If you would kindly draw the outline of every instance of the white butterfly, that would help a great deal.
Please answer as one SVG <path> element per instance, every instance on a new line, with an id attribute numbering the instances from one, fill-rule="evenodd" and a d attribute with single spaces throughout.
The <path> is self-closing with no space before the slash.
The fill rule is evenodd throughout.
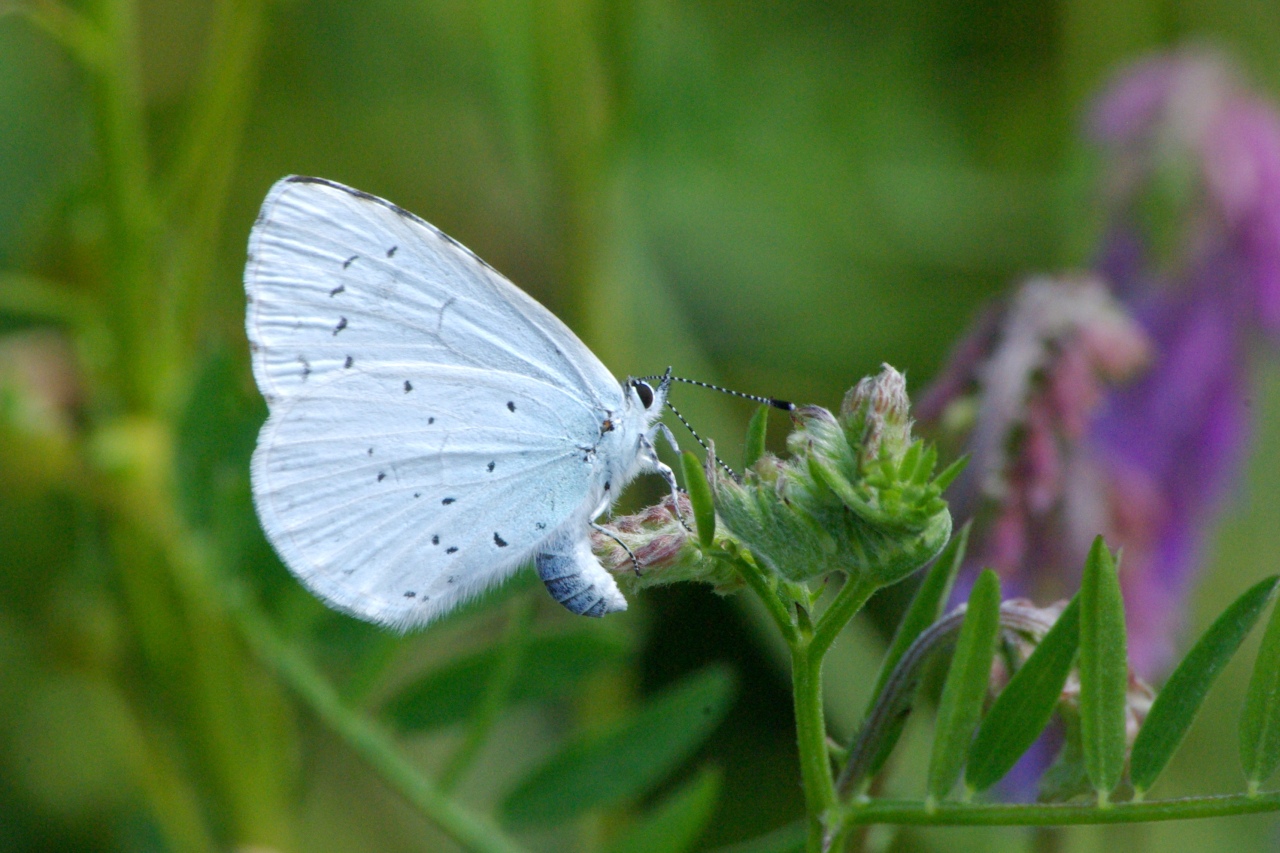
<path id="1" fill-rule="evenodd" d="M 265 532 L 290 570 L 330 607 L 400 630 L 424 624 L 505 578 L 530 558 L 553 597 L 574 613 L 597 616 L 627 608 L 626 600 L 590 550 L 589 530 L 627 483 L 641 472 L 659 473 L 675 490 L 674 474 L 655 456 L 656 435 L 672 436 L 659 422 L 669 382 L 654 388 L 639 379 L 619 384 L 594 354 L 560 320 L 461 245 L 416 216 L 382 199 L 327 180 L 293 175 L 274 184 L 251 231 L 246 271 L 247 325 L 255 378 L 271 410 L 252 460 L 253 497 Z"/>

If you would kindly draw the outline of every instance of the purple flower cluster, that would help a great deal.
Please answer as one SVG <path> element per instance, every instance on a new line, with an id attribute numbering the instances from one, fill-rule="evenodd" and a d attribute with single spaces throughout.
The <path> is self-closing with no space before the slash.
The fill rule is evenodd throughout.
<path id="1" fill-rule="evenodd" d="M 1102 194 L 1106 231 L 1090 281 L 1033 279 L 1004 308 L 985 317 L 916 411 L 940 435 L 960 435 L 972 464 L 951 495 L 957 521 L 977 519 L 972 562 L 1000 570 L 1008 591 L 1045 602 L 1074 590 L 1091 538 L 1099 532 L 1122 551 L 1132 665 L 1143 676 L 1159 675 L 1172 661 L 1184 605 L 1202 555 L 1204 536 L 1223 504 L 1248 442 L 1249 343 L 1259 335 L 1280 336 L 1280 119 L 1271 105 L 1243 88 L 1224 61 L 1201 53 L 1178 53 L 1144 60 L 1124 72 L 1096 103 L 1088 129 L 1106 164 Z"/>

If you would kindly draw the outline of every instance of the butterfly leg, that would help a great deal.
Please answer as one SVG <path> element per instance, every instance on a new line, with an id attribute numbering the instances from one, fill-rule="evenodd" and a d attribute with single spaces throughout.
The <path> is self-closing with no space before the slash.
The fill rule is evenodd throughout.
<path id="1" fill-rule="evenodd" d="M 630 547 L 617 535 L 612 531 L 593 521 L 590 526 L 595 530 L 603 535 L 607 536 L 615 542 L 623 549 L 630 559 L 636 576 L 641 576 L 641 568 L 637 557 Z"/>
<path id="2" fill-rule="evenodd" d="M 534 559 L 537 572 L 554 599 L 575 614 L 597 617 L 627 609 L 627 603 L 610 574 L 606 571 L 592 552 L 586 527 L 569 526 L 548 539 Z"/>
<path id="3" fill-rule="evenodd" d="M 671 468 L 663 463 L 657 458 L 654 445 L 658 436 L 662 436 L 677 454 L 681 453 L 680 448 L 671 430 L 665 424 L 659 423 L 654 425 L 646 439 L 645 444 L 648 448 L 650 453 L 649 466 L 652 471 L 662 476 L 671 489 L 672 503 L 674 511 L 678 519 L 686 530 L 692 532 L 690 527 L 681 510 L 681 503 L 679 499 L 679 489 L 674 473 Z"/>

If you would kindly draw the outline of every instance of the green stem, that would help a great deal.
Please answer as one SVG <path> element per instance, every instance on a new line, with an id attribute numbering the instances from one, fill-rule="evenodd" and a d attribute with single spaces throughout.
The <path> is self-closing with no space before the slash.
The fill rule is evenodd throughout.
<path id="1" fill-rule="evenodd" d="M 794 646 L 800 639 L 798 629 L 786 606 L 760 568 L 749 557 L 737 556 L 730 560 L 747 584 L 756 594 L 774 621 L 788 646 Z"/>
<path id="2" fill-rule="evenodd" d="M 840 816 L 843 826 L 880 823 L 945 826 L 981 825 L 985 826 L 1010 825 L 1069 825 L 1143 822 L 1207 818 L 1280 811 L 1280 791 L 1253 796 L 1242 794 L 1112 803 L 1104 810 L 1091 803 L 1027 804 L 938 802 L 929 810 L 923 801 L 875 800 L 842 808 Z"/>
<path id="3" fill-rule="evenodd" d="M 391 787 L 462 846 L 483 853 L 519 853 L 524 849 L 486 818 L 471 812 L 446 795 L 437 785 L 422 775 L 397 752 L 390 737 L 375 724 L 344 705 L 335 690 L 309 662 L 279 639 L 262 618 L 242 607 L 238 612 L 240 624 L 252 647 L 314 712 L 321 721 L 339 735 Z"/>
<path id="4" fill-rule="evenodd" d="M 815 629 L 809 653 L 819 663 L 838 635 L 853 617 L 865 604 L 879 586 L 865 577 L 857 579 L 849 578 L 835 598 L 820 618 Z"/>
<path id="5" fill-rule="evenodd" d="M 794 708 L 796 720 L 797 738 L 808 823 L 808 850 L 817 851 L 823 834 L 822 817 L 836 802 L 834 784 L 828 750 L 822 694 L 821 656 L 814 656 L 808 638 L 790 645 Z"/>
<path id="6" fill-rule="evenodd" d="M 159 283 L 155 271 L 155 207 L 150 193 L 151 177 L 137 30 L 137 9 L 133 0 L 99 0 L 96 16 L 103 35 L 103 59 L 92 79 L 111 225 L 112 275 L 107 300 L 112 309 L 120 361 L 119 379 L 126 399 L 135 407 L 150 411 L 154 404 L 155 381 L 168 361 L 168 345 L 172 337 L 163 319 L 155 316 Z"/>

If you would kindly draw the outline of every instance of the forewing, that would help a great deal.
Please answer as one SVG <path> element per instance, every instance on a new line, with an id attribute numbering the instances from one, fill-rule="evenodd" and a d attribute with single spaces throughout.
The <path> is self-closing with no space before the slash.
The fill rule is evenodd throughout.
<path id="1" fill-rule="evenodd" d="M 585 523 L 593 469 L 588 448 L 597 441 L 601 424 L 565 391 L 520 375 L 489 370 L 404 363 L 362 363 L 309 382 L 305 391 L 277 403 L 261 433 L 253 461 L 253 494 L 265 531 L 288 566 L 312 591 L 334 607 L 373 622 L 404 628 L 422 624 L 510 574 L 564 523 Z"/>
<path id="2" fill-rule="evenodd" d="M 597 409 L 617 409 L 622 401 L 619 385 L 604 366 L 561 321 L 462 246 L 421 219 L 382 199 L 332 182 L 296 176 L 279 180 L 268 194 L 251 235 L 246 273 L 247 325 L 256 379 L 270 406 L 304 392 L 307 386 L 365 363 L 410 363 L 471 366 L 534 378 L 569 390 L 572 396 Z"/>

